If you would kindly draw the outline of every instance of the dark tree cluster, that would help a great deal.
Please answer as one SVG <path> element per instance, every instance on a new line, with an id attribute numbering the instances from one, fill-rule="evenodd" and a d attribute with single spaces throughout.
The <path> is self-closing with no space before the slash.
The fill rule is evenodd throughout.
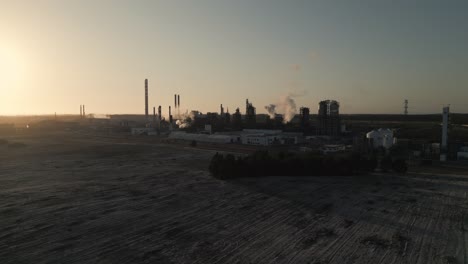
<path id="1" fill-rule="evenodd" d="M 405 159 L 399 158 L 394 159 L 390 156 L 388 155 L 384 157 L 383 157 L 380 165 L 382 172 L 388 172 L 393 171 L 397 173 L 406 173 L 408 169 L 407 163 L 406 163 Z"/>
<path id="2" fill-rule="evenodd" d="M 250 155 L 242 157 L 231 154 L 224 155 L 216 153 L 210 162 L 209 169 L 210 173 L 215 177 L 221 179 L 228 179 L 242 177 L 281 176 L 343 176 L 360 174 L 370 172 L 375 170 L 377 165 L 377 159 L 370 157 L 365 157 L 358 154 L 323 155 L 313 154 L 281 152 L 273 154 L 266 151 L 258 151 Z"/>

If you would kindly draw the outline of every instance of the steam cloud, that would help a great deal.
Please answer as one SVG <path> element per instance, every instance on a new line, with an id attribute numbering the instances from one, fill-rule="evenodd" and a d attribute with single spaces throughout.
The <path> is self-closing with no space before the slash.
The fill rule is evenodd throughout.
<path id="1" fill-rule="evenodd" d="M 297 109 L 295 101 L 291 95 L 287 95 L 280 98 L 279 102 L 276 104 L 271 104 L 264 107 L 267 111 L 270 118 L 274 118 L 277 113 L 283 115 L 283 122 L 286 123 L 290 122 L 294 117 L 297 113 Z"/>
<path id="2" fill-rule="evenodd" d="M 268 115 L 269 115 L 271 119 L 275 118 L 275 114 L 276 114 L 275 112 L 276 106 L 275 104 L 271 104 L 266 106 L 265 107 L 266 111 L 267 109 Z"/>
<path id="3" fill-rule="evenodd" d="M 181 128 L 187 128 L 191 126 L 195 118 L 195 117 L 191 112 L 190 114 L 186 112 L 186 113 L 181 114 L 180 113 L 179 118 L 176 122 L 176 125 L 178 125 L 180 129 Z"/>

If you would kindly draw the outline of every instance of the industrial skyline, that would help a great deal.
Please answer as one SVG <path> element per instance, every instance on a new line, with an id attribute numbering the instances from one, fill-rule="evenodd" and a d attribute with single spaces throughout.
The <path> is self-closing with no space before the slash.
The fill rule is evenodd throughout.
<path id="1" fill-rule="evenodd" d="M 468 112 L 468 105 L 464 102 L 468 95 L 466 70 L 468 38 L 465 27 L 468 23 L 467 1 L 437 1 L 433 0 L 397 1 L 295 1 L 291 2 L 269 1 L 148 1 L 129 2 L 107 1 L 19 1 L 3 2 L 0 13 L 0 115 L 51 114 L 74 114 L 78 105 L 85 103 L 89 113 L 104 114 L 141 114 L 141 79 L 149 78 L 153 88 L 147 99 L 167 109 L 174 93 L 184 95 L 182 110 L 216 111 L 221 103 L 231 109 L 242 108 L 244 98 L 251 98 L 258 108 L 258 113 L 266 113 L 265 105 L 274 104 L 284 96 L 291 96 L 298 105 L 312 107 L 319 101 L 329 98 L 337 99 L 341 104 L 340 113 L 402 113 L 401 103 L 406 99 L 412 104 L 408 114 L 439 113 L 443 105 L 450 104 L 453 112 Z"/>

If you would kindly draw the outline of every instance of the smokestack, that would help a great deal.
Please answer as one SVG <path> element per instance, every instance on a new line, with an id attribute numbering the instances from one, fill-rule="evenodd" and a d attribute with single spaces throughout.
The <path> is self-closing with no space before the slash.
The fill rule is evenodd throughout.
<path id="1" fill-rule="evenodd" d="M 223 115 L 224 113 L 224 109 L 222 103 L 220 106 L 220 114 Z"/>
<path id="2" fill-rule="evenodd" d="M 156 123 L 156 109 L 157 108 L 153 107 L 153 123 Z"/>
<path id="3" fill-rule="evenodd" d="M 158 116 L 159 120 L 160 122 L 162 118 L 161 116 L 162 112 L 161 107 L 160 105 L 158 108 L 158 115 L 159 117 Z"/>
<path id="4" fill-rule="evenodd" d="M 175 94 L 174 97 L 174 108 L 177 108 L 177 94 Z"/>
<path id="5" fill-rule="evenodd" d="M 449 116 L 450 110 L 449 106 L 445 106 L 447 107 L 443 107 L 443 111 L 442 130 L 441 151 L 440 160 L 442 161 L 446 161 L 447 152 L 448 140 L 448 136 Z"/>
<path id="6" fill-rule="evenodd" d="M 145 79 L 145 115 L 147 119 L 148 117 L 148 79 Z"/>
<path id="7" fill-rule="evenodd" d="M 83 115 L 83 114 L 82 111 L 83 113 L 82 106 L 83 105 L 80 105 L 80 119 Z"/>
<path id="8" fill-rule="evenodd" d="M 179 109 L 180 107 L 180 95 L 177 96 L 178 103 L 177 104 Z"/>
<path id="9" fill-rule="evenodd" d="M 171 110 L 171 106 L 169 106 L 169 123 L 172 124 L 172 117 Z"/>
<path id="10" fill-rule="evenodd" d="M 85 109 L 85 105 L 83 105 L 83 117 L 86 117 Z"/>

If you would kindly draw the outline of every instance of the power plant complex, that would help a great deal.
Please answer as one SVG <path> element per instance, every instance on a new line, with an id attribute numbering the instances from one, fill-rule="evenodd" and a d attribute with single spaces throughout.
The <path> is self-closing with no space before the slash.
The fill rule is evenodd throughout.
<path id="1" fill-rule="evenodd" d="M 317 103 L 317 112 L 312 112 L 310 107 L 302 106 L 296 112 L 296 105 L 292 97 L 287 97 L 279 103 L 266 106 L 267 114 L 258 114 L 257 109 L 251 100 L 245 99 L 245 110 L 243 111 L 238 106 L 232 114 L 223 104 L 219 104 L 219 111 L 203 113 L 195 110 L 181 110 L 181 94 L 174 94 L 173 104 L 167 104 L 167 114 L 164 118 L 163 105 L 153 106 L 152 118 L 150 117 L 149 86 L 149 80 L 144 79 L 144 115 L 110 115 L 109 123 L 120 125 L 122 131 L 128 130 L 134 135 L 160 135 L 172 140 L 184 140 L 188 141 L 266 146 L 299 146 L 302 150 L 319 149 L 326 153 L 346 150 L 351 148 L 370 151 L 377 148 L 388 150 L 398 143 L 394 129 L 374 127 L 368 130 L 361 130 L 357 127 L 347 130 L 347 122 L 343 122 L 343 118 L 340 114 L 340 103 L 335 100 L 323 100 Z M 431 143 L 429 152 L 423 150 L 421 155 L 439 153 L 442 161 L 454 158 L 452 145 L 448 139 L 449 123 L 449 107 L 444 107 L 443 111 L 441 144 Z M 408 114 L 408 100 L 404 100 L 404 112 L 400 118 L 411 118 Z M 85 105 L 80 105 L 80 118 L 87 118 Z M 462 152 L 461 156 L 468 154 Z M 406 142 L 403 138 L 401 142 Z"/>

